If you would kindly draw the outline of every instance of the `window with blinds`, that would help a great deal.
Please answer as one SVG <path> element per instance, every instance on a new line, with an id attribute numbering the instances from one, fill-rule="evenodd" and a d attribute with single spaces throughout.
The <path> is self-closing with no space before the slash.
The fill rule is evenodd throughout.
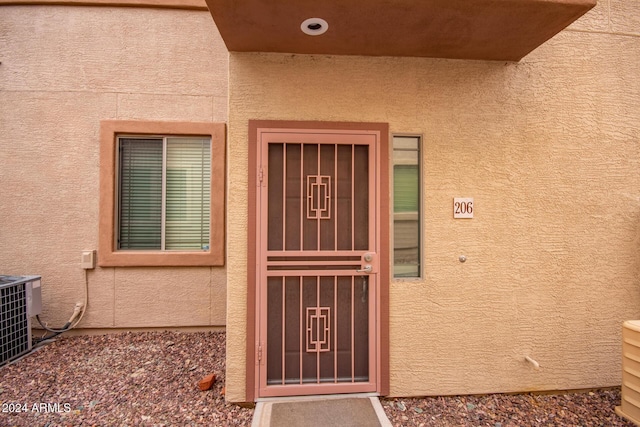
<path id="1" fill-rule="evenodd" d="M 420 215 L 421 210 L 420 161 L 420 137 L 414 136 L 393 136 L 393 171 L 394 225 L 394 277 L 420 277 L 421 239 Z"/>
<path id="2" fill-rule="evenodd" d="M 178 250 L 182 251 L 199 250 L 208 250 L 210 245 L 211 169 L 211 140 L 207 138 L 179 137 L 118 137 L 118 204 L 117 247 L 121 250 Z"/>

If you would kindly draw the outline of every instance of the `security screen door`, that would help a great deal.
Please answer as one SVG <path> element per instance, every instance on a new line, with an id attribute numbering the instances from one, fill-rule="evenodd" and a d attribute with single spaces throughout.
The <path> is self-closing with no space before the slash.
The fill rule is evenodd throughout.
<path id="1" fill-rule="evenodd" d="M 379 202 L 377 168 L 379 132 L 350 131 L 261 129 L 259 134 L 258 205 L 257 302 L 257 375 L 259 379 L 259 397 L 310 394 L 365 392 L 376 391 L 378 376 L 378 259 Z"/>

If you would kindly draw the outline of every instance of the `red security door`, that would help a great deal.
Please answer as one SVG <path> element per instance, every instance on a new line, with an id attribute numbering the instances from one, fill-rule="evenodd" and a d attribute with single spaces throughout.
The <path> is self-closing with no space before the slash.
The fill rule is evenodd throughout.
<path id="1" fill-rule="evenodd" d="M 314 130 L 259 129 L 259 145 L 257 207 L 258 250 L 256 331 L 258 336 L 256 373 L 259 383 L 258 397 L 273 396 L 377 391 L 379 379 L 379 206 L 379 132 Z"/>

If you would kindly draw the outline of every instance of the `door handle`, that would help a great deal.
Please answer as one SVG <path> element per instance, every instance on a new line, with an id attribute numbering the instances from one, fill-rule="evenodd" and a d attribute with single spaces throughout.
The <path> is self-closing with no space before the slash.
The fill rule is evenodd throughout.
<path id="1" fill-rule="evenodd" d="M 361 273 L 374 274 L 378 273 L 378 262 L 377 258 L 376 253 L 372 252 L 365 252 L 361 256 L 360 268 L 355 271 Z"/>
<path id="2" fill-rule="evenodd" d="M 368 274 L 372 272 L 372 266 L 371 264 L 367 264 L 361 269 L 357 269 L 356 272 L 361 272 L 368 273 Z"/>

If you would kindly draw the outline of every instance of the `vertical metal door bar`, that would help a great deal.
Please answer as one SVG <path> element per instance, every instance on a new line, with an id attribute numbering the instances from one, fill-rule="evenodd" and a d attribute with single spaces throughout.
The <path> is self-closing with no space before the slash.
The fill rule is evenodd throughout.
<path id="1" fill-rule="evenodd" d="M 320 231 L 321 215 L 320 210 L 317 214 L 316 222 L 317 242 L 316 250 L 320 251 L 321 247 L 320 243 L 321 241 Z M 317 168 L 318 184 L 322 183 L 321 174 L 321 149 L 320 151 L 321 144 L 317 144 Z M 320 208 L 320 197 L 321 199 L 320 190 L 320 185 L 318 185 L 317 203 L 318 211 Z"/>
<path id="2" fill-rule="evenodd" d="M 335 196 L 334 211 L 333 215 L 334 221 L 334 251 L 338 251 L 338 244 L 337 240 L 338 232 L 338 193 L 338 144 L 334 144 L 334 179 L 333 179 L 335 186 L 334 194 Z"/>
<path id="3" fill-rule="evenodd" d="M 304 223 L 306 215 L 304 215 L 304 189 L 305 185 L 304 172 L 304 144 L 300 144 L 301 155 L 300 160 L 300 243 L 299 250 L 302 251 L 304 250 Z"/>
<path id="4" fill-rule="evenodd" d="M 334 341 L 333 351 L 334 355 L 334 383 L 337 383 L 338 374 L 337 371 L 337 357 L 338 353 L 337 340 L 337 330 L 338 332 L 337 315 L 338 310 L 337 303 L 338 305 L 337 298 L 337 280 L 338 276 L 334 276 L 334 325 L 333 329 Z"/>
<path id="5" fill-rule="evenodd" d="M 319 385 L 320 381 L 320 354 L 321 354 L 320 350 L 321 344 L 319 344 L 320 336 L 319 338 L 320 330 L 320 321 L 318 316 L 318 320 L 316 322 L 316 366 L 317 376 L 316 381 Z M 320 313 L 320 277 L 316 275 L 316 308 L 317 306 L 316 314 L 319 315 Z M 318 218 L 318 224 L 320 221 Z"/>
<path id="6" fill-rule="evenodd" d="M 351 250 L 355 250 L 355 184 L 354 180 L 355 180 L 355 147 L 352 143 L 351 148 L 351 228 L 352 233 L 351 238 Z"/>
<path id="7" fill-rule="evenodd" d="M 371 171 L 378 171 L 377 162 L 377 148 L 375 144 L 370 143 L 367 145 L 368 165 L 368 172 L 369 192 L 368 203 L 369 227 L 368 236 L 369 234 L 368 246 L 369 250 L 376 251 L 378 250 L 378 245 L 376 238 L 379 232 L 379 226 L 376 209 L 375 210 L 376 205 L 380 199 L 380 193 L 379 186 L 376 185 L 376 173 Z"/>
<path id="8" fill-rule="evenodd" d="M 286 203 L 287 197 L 286 193 L 287 189 L 286 177 L 287 171 L 287 144 L 283 142 L 283 168 L 282 173 L 283 179 L 283 183 L 282 218 L 282 246 L 283 250 L 287 250 L 286 245 L 286 235 L 287 231 L 286 226 Z"/>
<path id="9" fill-rule="evenodd" d="M 374 277 L 375 283 L 373 286 L 369 286 L 368 291 L 369 292 L 368 299 L 368 308 L 369 312 L 368 321 L 369 335 L 368 333 L 369 343 L 368 347 L 369 371 L 369 380 L 375 379 L 377 383 L 380 379 L 378 375 L 380 371 L 379 358 L 379 354 L 377 351 L 370 332 L 375 330 L 377 317 L 370 314 L 379 311 L 378 305 L 378 285 L 379 281 L 378 277 Z"/>
<path id="10" fill-rule="evenodd" d="M 302 386 L 303 382 L 303 285 L 302 276 L 299 276 L 299 292 L 300 296 L 299 313 L 299 368 L 300 374 L 299 373 L 300 380 L 299 382 Z"/>
<path id="11" fill-rule="evenodd" d="M 351 352 L 350 350 L 351 356 L 351 371 L 352 383 L 355 382 L 355 372 L 354 339 L 354 299 L 355 291 L 354 293 L 355 281 L 355 276 L 351 276 L 351 315 L 350 313 L 351 320 Z"/>
<path id="12" fill-rule="evenodd" d="M 282 384 L 285 385 L 286 383 L 285 377 L 286 377 L 285 365 L 286 355 L 286 320 L 286 312 L 285 314 L 286 306 L 286 276 L 282 276 L 282 357 Z"/>
<path id="13" fill-rule="evenodd" d="M 380 244 L 379 240 L 380 232 L 380 218 L 377 216 L 381 213 L 376 209 L 381 199 L 380 187 L 377 183 L 381 171 L 380 164 L 379 147 L 377 143 L 379 136 L 377 136 L 367 145 L 369 166 L 368 170 L 369 180 L 369 238 L 368 245 L 369 249 L 377 253 L 380 249 Z M 368 357 L 369 361 L 368 368 L 370 382 L 374 377 L 377 384 L 380 380 L 380 361 L 379 344 L 371 335 L 377 328 L 376 323 L 379 311 L 379 302 L 378 295 L 380 283 L 380 274 L 375 274 L 372 278 L 373 283 L 368 289 L 368 327 L 369 331 L 368 338 Z M 377 315 L 372 316 L 373 312 Z"/>

